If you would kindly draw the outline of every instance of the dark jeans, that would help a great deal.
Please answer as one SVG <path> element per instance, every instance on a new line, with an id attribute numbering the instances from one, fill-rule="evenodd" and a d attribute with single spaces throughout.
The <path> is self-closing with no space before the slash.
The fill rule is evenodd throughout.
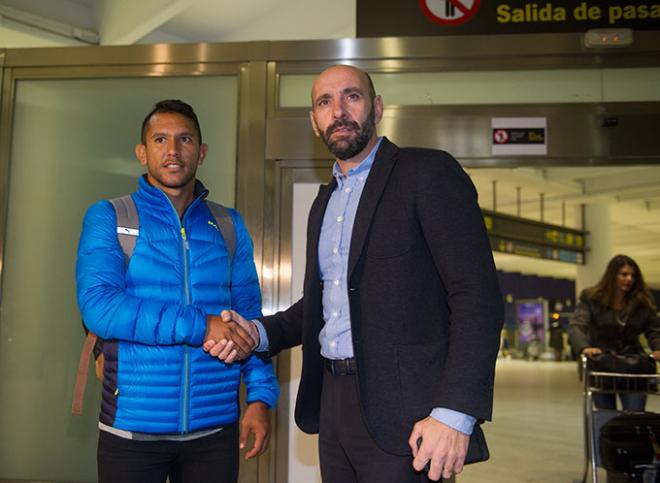
<path id="1" fill-rule="evenodd" d="M 646 395 L 642 393 L 617 393 L 621 402 L 622 408 L 623 410 L 634 411 L 644 411 L 646 400 Z M 597 409 L 616 409 L 616 394 L 593 394 L 593 402 Z"/>
<path id="2" fill-rule="evenodd" d="M 321 474 L 323 483 L 425 483 L 430 481 L 424 473 L 415 472 L 412 466 L 412 456 L 402 456 L 389 454 L 379 448 L 369 434 L 362 418 L 357 391 L 357 381 L 355 376 L 335 376 L 326 371 L 324 374 L 320 418 L 319 449 Z"/>
<path id="3" fill-rule="evenodd" d="M 188 441 L 139 441 L 122 438 L 100 430 L 97 455 L 98 461 L 98 483 L 164 483 L 169 475 L 170 483 L 236 483 L 238 476 L 238 434 L 237 423 L 211 435 Z"/>

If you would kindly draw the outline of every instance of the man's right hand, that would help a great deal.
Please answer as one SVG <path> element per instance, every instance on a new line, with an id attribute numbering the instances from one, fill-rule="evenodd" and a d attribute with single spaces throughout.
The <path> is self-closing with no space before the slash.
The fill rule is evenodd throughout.
<path id="1" fill-rule="evenodd" d="M 243 359 L 249 356 L 258 344 L 259 337 L 255 327 L 251 332 L 249 326 L 255 325 L 249 322 L 235 312 L 224 310 L 220 316 L 210 315 L 207 316 L 207 328 L 203 348 L 213 356 L 218 358 L 228 363 Z"/>
<path id="2" fill-rule="evenodd" d="M 235 311 L 231 310 L 223 310 L 220 316 L 207 316 L 207 332 L 203 346 L 204 349 L 211 355 L 229 363 L 248 357 L 257 346 L 259 342 L 259 336 L 257 328 L 253 322 L 248 321 Z"/>

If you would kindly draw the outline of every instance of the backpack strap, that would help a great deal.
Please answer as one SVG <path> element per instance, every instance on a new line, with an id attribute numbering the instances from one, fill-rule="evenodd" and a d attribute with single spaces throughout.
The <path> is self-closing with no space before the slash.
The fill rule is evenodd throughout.
<path id="1" fill-rule="evenodd" d="M 109 200 L 115 210 L 117 227 L 116 230 L 119 243 L 125 256 L 127 267 L 133 253 L 139 233 L 139 219 L 136 207 L 131 194 Z"/>
<path id="2" fill-rule="evenodd" d="M 75 381 L 72 405 L 72 413 L 76 415 L 81 415 L 83 411 L 83 406 L 84 394 L 87 380 L 90 357 L 97 340 L 97 336 L 93 333 L 89 331 L 84 342 L 79 359 L 79 364 Z"/>
<path id="3" fill-rule="evenodd" d="M 225 241 L 229 253 L 230 265 L 233 264 L 233 259 L 237 244 L 235 226 L 229 210 L 223 205 L 209 201 L 207 201 L 207 205 L 214 217 L 218 226 L 219 230 Z"/>

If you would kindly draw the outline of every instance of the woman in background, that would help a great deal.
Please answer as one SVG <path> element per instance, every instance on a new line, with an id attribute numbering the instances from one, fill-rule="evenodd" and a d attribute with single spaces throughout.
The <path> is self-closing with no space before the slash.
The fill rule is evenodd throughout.
<path id="1" fill-rule="evenodd" d="M 655 303 L 636 262 L 626 255 L 618 255 L 610 260 L 603 276 L 596 286 L 584 290 L 580 295 L 576 309 L 569 322 L 568 329 L 570 343 L 575 353 L 591 357 L 604 352 L 612 352 L 618 354 L 643 354 L 644 350 L 639 339 L 640 334 L 644 333 L 652 350 L 653 359 L 660 360 L 660 321 L 657 316 Z M 624 410 L 639 411 L 645 410 L 646 395 L 642 393 L 618 393 Z M 616 409 L 616 394 L 593 394 L 593 400 L 598 409 Z"/>

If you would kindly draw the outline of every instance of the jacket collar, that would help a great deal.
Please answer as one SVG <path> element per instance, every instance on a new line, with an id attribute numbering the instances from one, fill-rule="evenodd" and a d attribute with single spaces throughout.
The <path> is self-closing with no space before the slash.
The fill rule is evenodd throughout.
<path id="1" fill-rule="evenodd" d="M 152 209 L 168 213 L 173 213 L 178 219 L 178 215 L 167 195 L 160 189 L 150 184 L 146 174 L 139 177 L 138 186 L 138 193 L 149 206 Z M 195 205 L 206 198 L 209 192 L 200 180 L 195 180 L 194 196 L 193 200 L 184 213 L 184 215 Z"/>

